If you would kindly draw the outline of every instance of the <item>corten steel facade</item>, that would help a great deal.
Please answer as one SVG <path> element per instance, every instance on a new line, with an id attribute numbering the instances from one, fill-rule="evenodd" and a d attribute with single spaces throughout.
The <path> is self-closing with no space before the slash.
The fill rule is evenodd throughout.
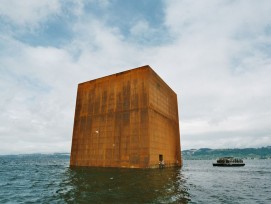
<path id="1" fill-rule="evenodd" d="M 79 84 L 78 87 L 73 134 L 70 164 L 72 166 L 88 166 L 111 167 L 144 168 L 153 168 L 158 167 L 159 161 L 163 160 L 166 166 L 181 166 L 181 159 L 178 108 L 177 103 L 177 96 L 165 82 L 148 66 L 145 66 L 97 79 Z"/>

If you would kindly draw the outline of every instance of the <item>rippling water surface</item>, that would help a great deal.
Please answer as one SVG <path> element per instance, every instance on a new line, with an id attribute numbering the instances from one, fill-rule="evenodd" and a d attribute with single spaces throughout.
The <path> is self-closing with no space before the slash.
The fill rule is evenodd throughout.
<path id="1" fill-rule="evenodd" d="M 0 156 L 0 203 L 107 203 L 271 203 L 271 160 L 247 160 L 245 167 L 232 168 L 212 167 L 212 161 L 184 161 L 184 165 L 182 169 L 177 168 L 159 169 L 127 169 L 105 168 L 81 168 L 69 169 L 69 155 L 53 154 L 55 155 L 29 155 L 7 156 Z"/>

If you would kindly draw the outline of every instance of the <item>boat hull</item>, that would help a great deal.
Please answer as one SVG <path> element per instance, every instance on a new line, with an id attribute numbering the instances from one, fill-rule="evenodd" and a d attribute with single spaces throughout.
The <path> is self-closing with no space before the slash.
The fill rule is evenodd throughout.
<path id="1" fill-rule="evenodd" d="M 243 163 L 213 163 L 213 166 L 224 167 L 241 167 L 246 165 Z"/>

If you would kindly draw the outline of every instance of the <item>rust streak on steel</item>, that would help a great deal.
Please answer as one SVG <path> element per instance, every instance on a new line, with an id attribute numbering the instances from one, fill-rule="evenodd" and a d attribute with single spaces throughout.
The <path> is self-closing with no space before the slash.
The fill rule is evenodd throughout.
<path id="1" fill-rule="evenodd" d="M 164 163 L 166 167 L 171 166 L 182 166 L 181 159 L 178 109 L 177 100 L 177 95 L 148 65 L 141 67 L 108 76 L 82 83 L 78 85 L 71 154 L 70 162 L 70 166 L 86 166 L 109 167 L 144 168 L 154 168 L 159 167 L 159 162 Z"/>

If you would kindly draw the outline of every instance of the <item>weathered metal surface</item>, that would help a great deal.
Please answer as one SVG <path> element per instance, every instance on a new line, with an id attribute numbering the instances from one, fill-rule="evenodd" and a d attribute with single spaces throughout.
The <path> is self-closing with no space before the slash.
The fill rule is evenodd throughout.
<path id="1" fill-rule="evenodd" d="M 181 165 L 179 125 L 177 102 L 177 96 L 149 66 L 142 67 L 79 84 L 78 89 L 75 114 L 70 166 L 92 166 L 115 167 L 140 168 L 158 167 L 159 157 L 161 154 L 166 166 L 172 166 Z"/>

